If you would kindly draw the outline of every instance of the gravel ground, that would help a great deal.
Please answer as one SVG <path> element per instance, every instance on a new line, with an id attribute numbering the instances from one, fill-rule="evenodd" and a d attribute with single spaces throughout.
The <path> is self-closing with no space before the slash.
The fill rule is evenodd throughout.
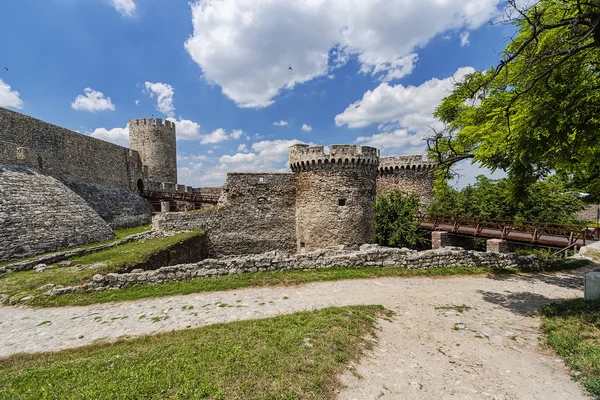
<path id="1" fill-rule="evenodd" d="M 379 340 L 373 351 L 366 355 L 352 373 L 345 374 L 341 379 L 348 387 L 338 394 L 340 399 L 440 399 L 444 398 L 477 399 L 581 399 L 588 398 L 571 378 L 562 361 L 538 344 L 540 319 L 535 315 L 540 306 L 553 301 L 582 296 L 582 270 L 565 273 L 512 276 L 469 277 L 433 279 L 425 278 L 388 278 L 315 283 L 301 286 L 248 289 L 79 307 L 32 309 L 21 307 L 0 307 L 0 357 L 16 353 L 51 351 L 81 346 L 100 340 L 113 340 L 119 337 L 143 335 L 238 320 L 262 318 L 299 311 L 335 306 L 366 304 L 381 304 L 395 312 L 391 320 L 380 322 Z M 451 307 L 465 305 L 471 308 L 460 312 Z"/>

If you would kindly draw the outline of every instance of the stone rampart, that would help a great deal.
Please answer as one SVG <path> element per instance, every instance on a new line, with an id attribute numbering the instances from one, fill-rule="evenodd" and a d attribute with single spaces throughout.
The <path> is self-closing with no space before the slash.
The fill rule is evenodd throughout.
<path id="1" fill-rule="evenodd" d="M 120 188 L 79 181 L 66 180 L 65 183 L 68 187 L 80 196 L 108 223 L 111 228 L 118 229 L 143 225 L 151 223 L 151 209 L 146 199 L 129 190 Z"/>
<path id="2" fill-rule="evenodd" d="M 115 236 L 109 226 L 83 199 L 55 178 L 42 174 L 34 169 L 23 166 L 1 164 L 0 172 L 0 261 L 5 261 L 33 256 L 52 251 L 111 239 Z"/>
<path id="3" fill-rule="evenodd" d="M 41 166 L 40 171 L 61 180 L 69 179 L 128 189 L 135 190 L 138 179 L 144 179 L 141 161 L 138 153 L 127 148 L 74 132 L 16 112 L 0 108 L 0 141 L 12 143 L 17 146 L 27 148 L 41 158 Z"/>
<path id="4" fill-rule="evenodd" d="M 199 278 L 268 271 L 325 269 L 333 267 L 354 268 L 369 267 L 384 268 L 389 267 L 415 269 L 427 269 L 447 267 L 455 268 L 462 267 L 490 267 L 499 271 L 509 268 L 520 268 L 530 271 L 541 271 L 563 261 L 561 260 L 546 260 L 533 256 L 520 256 L 516 254 L 505 254 L 468 251 L 458 248 L 448 248 L 437 250 L 419 251 L 404 249 L 380 247 L 376 245 L 363 245 L 358 251 L 328 249 L 293 255 L 288 253 L 274 251 L 267 253 L 234 258 L 208 259 L 195 263 L 164 267 L 149 271 L 136 270 L 130 273 L 99 275 L 94 276 L 91 283 L 76 287 L 56 288 L 48 291 L 45 295 L 54 295 L 82 291 L 96 291 L 114 288 L 121 288 L 137 284 L 153 284 Z"/>

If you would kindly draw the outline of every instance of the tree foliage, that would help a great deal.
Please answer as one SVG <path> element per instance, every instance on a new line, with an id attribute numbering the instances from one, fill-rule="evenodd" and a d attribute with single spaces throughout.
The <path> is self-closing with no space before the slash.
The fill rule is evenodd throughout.
<path id="1" fill-rule="evenodd" d="M 513 190 L 511 182 L 507 179 L 493 180 L 481 175 L 476 178 L 476 184 L 467 186 L 459 191 L 447 186 L 437 192 L 429 211 L 430 215 L 473 217 L 485 220 L 493 219 L 525 221 L 529 222 L 578 223 L 575 213 L 583 208 L 583 202 L 578 198 L 576 193 L 570 192 L 563 181 L 556 176 L 552 176 L 528 186 L 521 197 L 516 200 L 512 197 Z"/>
<path id="2" fill-rule="evenodd" d="M 379 245 L 399 247 L 420 248 L 427 244 L 427 240 L 418 230 L 419 225 L 415 220 L 419 209 L 420 201 L 418 196 L 414 195 L 405 194 L 399 191 L 393 191 L 380 195 L 374 205 L 375 217 L 375 228 L 377 238 Z"/>
<path id="3" fill-rule="evenodd" d="M 451 176 L 453 163 L 470 158 L 492 169 L 502 169 L 506 171 L 516 193 L 521 193 L 529 184 L 553 173 L 570 178 L 574 186 L 589 192 L 596 198 L 600 198 L 600 90 L 600 0 L 548 0 L 530 1 L 528 6 L 518 6 L 516 0 L 509 0 L 505 22 L 514 24 L 518 31 L 502 54 L 500 63 L 488 70 L 467 75 L 462 81 L 456 83 L 452 93 L 441 102 L 434 115 L 446 124 L 444 131 L 434 131 L 428 141 L 430 154 L 440 163 L 439 175 L 440 181 Z"/>

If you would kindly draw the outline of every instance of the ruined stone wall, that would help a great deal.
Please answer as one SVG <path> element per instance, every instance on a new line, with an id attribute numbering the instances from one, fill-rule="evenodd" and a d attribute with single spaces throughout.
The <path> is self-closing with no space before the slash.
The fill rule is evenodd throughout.
<path id="1" fill-rule="evenodd" d="M 69 179 L 134 190 L 138 179 L 144 179 L 141 161 L 139 154 L 126 148 L 59 127 L 16 112 L 0 108 L 0 142 L 9 142 L 19 147 L 25 147 L 36 153 L 41 160 L 40 171 L 61 180 Z"/>
<path id="2" fill-rule="evenodd" d="M 150 118 L 130 120 L 129 125 L 130 147 L 139 153 L 143 165 L 148 167 L 147 177 L 149 181 L 177 183 L 176 140 L 176 130 L 175 125 L 172 121 Z"/>
<path id="3" fill-rule="evenodd" d="M 290 173 L 229 173 L 219 201 L 218 210 L 181 213 L 162 213 L 153 217 L 153 229 L 161 230 L 202 229 L 207 232 L 212 252 L 219 256 L 237 254 L 255 254 L 277 249 L 295 252 L 296 245 L 295 230 L 295 196 L 294 175 Z"/>
<path id="4" fill-rule="evenodd" d="M 405 193 L 418 195 L 424 208 L 430 205 L 433 199 L 433 184 L 434 178 L 433 171 L 435 164 L 430 162 L 420 155 L 407 155 L 396 157 L 384 157 L 380 159 L 379 172 L 377 183 L 377 196 L 393 190 L 398 190 Z"/>
<path id="5" fill-rule="evenodd" d="M 287 253 L 275 252 L 234 258 L 208 259 L 196 263 L 168 266 L 149 271 L 138 270 L 130 273 L 110 273 L 106 275 L 95 275 L 90 283 L 79 286 L 50 289 L 45 295 L 58 295 L 77 292 L 106 290 L 112 288 L 121 288 L 139 284 L 153 284 L 197 278 L 268 271 L 324 269 L 333 267 L 354 268 L 371 267 L 389 268 L 426 269 L 449 267 L 455 268 L 466 267 L 490 267 L 500 271 L 509 268 L 520 268 L 527 271 L 540 271 L 566 263 L 562 260 L 548 260 L 533 256 L 520 256 L 516 254 L 506 254 L 469 251 L 457 248 L 450 248 L 418 252 L 414 250 L 382 247 L 375 245 L 363 245 L 358 251 L 338 250 L 323 250 L 293 255 Z"/>
<path id="6" fill-rule="evenodd" d="M 20 165 L 0 164 L 0 262 L 19 258 L 28 257 L 60 249 L 111 239 L 115 236 L 109 226 L 84 200 L 55 178 L 42 174 L 34 169 Z"/>
<path id="7" fill-rule="evenodd" d="M 325 153 L 323 146 L 294 145 L 289 150 L 289 163 L 296 176 L 296 223 L 297 251 L 302 252 L 333 246 L 343 245 L 352 248 L 367 243 L 375 243 L 372 205 L 376 197 L 376 183 L 378 160 L 378 150 L 372 147 L 348 145 L 331 145 L 329 153 Z"/>

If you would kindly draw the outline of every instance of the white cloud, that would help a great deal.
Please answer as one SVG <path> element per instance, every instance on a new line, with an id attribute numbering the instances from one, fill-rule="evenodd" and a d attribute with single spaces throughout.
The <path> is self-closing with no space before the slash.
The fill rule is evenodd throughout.
<path id="1" fill-rule="evenodd" d="M 20 95 L 18 91 L 11 90 L 11 86 L 7 84 L 0 78 L 0 107 L 10 107 L 19 109 L 23 108 L 23 103 L 21 99 L 20 100 Z"/>
<path id="2" fill-rule="evenodd" d="M 258 156 L 269 161 L 275 162 L 279 162 L 286 161 L 288 157 L 288 150 L 290 146 L 304 142 L 296 139 L 288 140 L 283 140 L 280 139 L 276 140 L 255 142 L 252 146 L 253 151 L 257 152 Z"/>
<path id="3" fill-rule="evenodd" d="M 240 152 L 246 152 L 248 151 L 247 148 L 246 144 L 241 143 L 243 144 L 238 145 L 237 151 Z"/>
<path id="4" fill-rule="evenodd" d="M 201 136 L 199 135 L 200 125 L 194 121 L 182 119 L 181 116 L 177 121 L 174 117 L 170 117 L 166 119 L 176 124 L 176 128 L 177 140 L 200 140 Z"/>
<path id="5" fill-rule="evenodd" d="M 108 130 L 105 128 L 98 128 L 93 131 L 90 136 L 106 141 L 125 147 L 129 147 L 129 134 L 128 125 L 124 128 L 115 128 Z"/>
<path id="6" fill-rule="evenodd" d="M 469 38 L 470 34 L 469 31 L 464 31 L 459 34 L 460 42 L 461 47 L 464 47 L 470 44 Z"/>
<path id="7" fill-rule="evenodd" d="M 120 13 L 124 16 L 129 17 L 133 17 L 135 14 L 136 9 L 136 5 L 134 1 L 132 0 L 110 0 L 113 7 Z"/>
<path id="8" fill-rule="evenodd" d="M 243 132 L 242 130 L 238 129 L 234 129 L 233 131 L 232 129 L 231 137 L 234 139 L 238 139 L 242 136 Z"/>
<path id="9" fill-rule="evenodd" d="M 306 124 L 303 124 L 301 129 L 306 132 L 311 132 L 313 128 L 310 126 Z"/>
<path id="10" fill-rule="evenodd" d="M 361 71 L 386 81 L 399 78 L 411 72 L 417 57 L 416 52 L 434 37 L 447 31 L 475 29 L 498 14 L 499 0 L 465 0 L 461 1 L 415 0 L 315 0 L 307 1 L 253 0 L 196 0 L 191 4 L 194 33 L 185 43 L 186 50 L 202 70 L 204 80 L 220 86 L 224 94 L 241 107 L 259 108 L 270 105 L 281 92 L 320 76 L 328 76 L 332 70 L 355 57 L 361 66 Z"/>
<path id="11" fill-rule="evenodd" d="M 203 144 L 212 144 L 221 142 L 229 139 L 229 137 L 224 129 L 220 128 L 219 128 L 208 134 L 204 135 L 200 135 L 200 143 Z"/>
<path id="12" fill-rule="evenodd" d="M 275 122 L 272 124 L 276 126 L 281 126 L 281 127 L 289 125 L 288 124 L 288 122 L 283 120 L 279 120 L 281 121 Z"/>
<path id="13" fill-rule="evenodd" d="M 168 84 L 158 82 L 154 83 L 146 81 L 145 83 L 145 87 L 149 92 L 151 98 L 157 97 L 157 104 L 156 106 L 157 110 L 169 117 L 173 117 L 175 109 L 173 102 L 174 90 L 172 86 Z"/>
<path id="14" fill-rule="evenodd" d="M 135 101 L 136 106 L 137 105 L 139 105 L 139 101 L 140 102 L 137 98 Z"/>
<path id="15" fill-rule="evenodd" d="M 360 100 L 348 106 L 345 111 L 334 118 L 337 126 L 346 125 L 351 128 L 360 128 L 376 123 L 388 123 L 393 122 L 412 131 L 420 131 L 427 130 L 427 127 L 436 123 L 433 113 L 443 98 L 449 95 L 454 82 L 461 79 L 467 74 L 476 71 L 470 67 L 460 67 L 453 76 L 443 79 L 433 78 L 418 86 L 404 86 L 400 84 L 392 86 L 387 83 L 381 83 L 376 89 L 367 91 Z"/>
<path id="16" fill-rule="evenodd" d="M 357 144 L 375 147 L 381 150 L 382 155 L 386 155 L 395 152 L 410 153 L 422 151 L 424 146 L 423 133 L 411 134 L 405 129 L 396 129 L 390 132 L 384 132 L 375 134 L 371 136 L 361 136 L 356 139 Z"/>
<path id="17" fill-rule="evenodd" d="M 114 111 L 115 107 L 110 98 L 111 97 L 104 97 L 103 93 L 92 89 L 88 87 L 84 89 L 85 96 L 79 94 L 71 105 L 71 109 L 84 111 L 95 112 L 109 110 Z"/>

